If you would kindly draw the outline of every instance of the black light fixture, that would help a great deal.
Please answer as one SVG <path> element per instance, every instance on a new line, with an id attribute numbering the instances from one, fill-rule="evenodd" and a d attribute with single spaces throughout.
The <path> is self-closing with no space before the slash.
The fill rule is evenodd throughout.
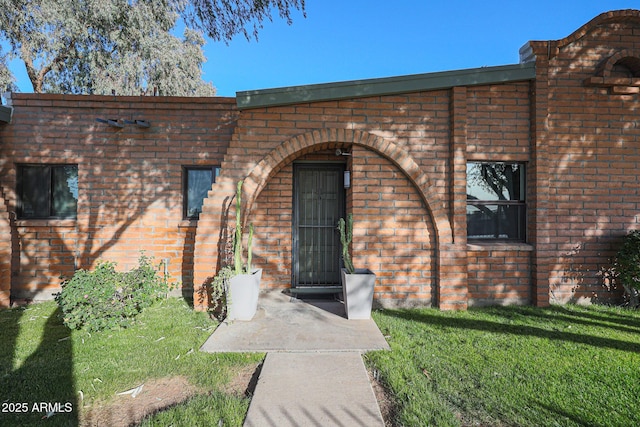
<path id="1" fill-rule="evenodd" d="M 140 128 L 150 128 L 150 122 L 145 120 L 124 120 L 120 121 L 117 119 L 107 119 L 97 118 L 96 121 L 106 124 L 113 127 L 120 128 L 124 128 L 124 125 L 134 125 Z"/>
<path id="2" fill-rule="evenodd" d="M 125 120 L 123 121 L 127 124 L 132 124 L 138 126 L 136 127 L 144 128 L 148 128 L 150 127 L 150 123 L 148 121 L 144 120 L 139 120 L 135 119 L 137 120 Z"/>
<path id="3" fill-rule="evenodd" d="M 123 128 L 124 126 L 123 124 L 119 123 L 117 119 L 107 119 L 97 118 L 96 121 L 107 124 L 110 126 L 118 128 Z"/>

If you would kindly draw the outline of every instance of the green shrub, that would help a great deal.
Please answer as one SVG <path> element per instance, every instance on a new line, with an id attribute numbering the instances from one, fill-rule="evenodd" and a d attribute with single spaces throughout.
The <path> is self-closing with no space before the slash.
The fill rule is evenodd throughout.
<path id="1" fill-rule="evenodd" d="M 615 269 L 618 281 L 623 287 L 631 307 L 639 307 L 640 301 L 640 230 L 635 230 L 626 235 L 622 246 L 617 254 L 615 264 Z"/>
<path id="2" fill-rule="evenodd" d="M 81 270 L 76 271 L 72 279 L 63 282 L 61 292 L 56 295 L 56 300 L 60 306 L 63 313 L 63 320 L 66 326 L 72 329 L 84 328 L 89 331 L 97 331 L 122 327 L 126 327 L 132 324 L 136 315 L 145 308 L 164 296 L 168 290 L 166 282 L 158 276 L 150 258 L 141 254 L 138 261 L 138 267 L 128 272 L 119 272 L 115 270 L 116 264 L 109 261 L 99 261 L 93 271 Z"/>

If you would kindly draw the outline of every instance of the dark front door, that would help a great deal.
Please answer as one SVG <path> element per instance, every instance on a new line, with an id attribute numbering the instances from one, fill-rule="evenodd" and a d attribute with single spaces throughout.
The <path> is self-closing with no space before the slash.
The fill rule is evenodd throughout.
<path id="1" fill-rule="evenodd" d="M 344 166 L 340 164 L 295 164 L 294 171 L 293 241 L 293 278 L 292 289 L 298 292 L 318 292 L 335 291 L 340 283 L 340 267 L 341 255 L 340 240 L 337 226 L 339 218 L 344 216 L 345 208 L 345 193 L 343 183 Z"/>

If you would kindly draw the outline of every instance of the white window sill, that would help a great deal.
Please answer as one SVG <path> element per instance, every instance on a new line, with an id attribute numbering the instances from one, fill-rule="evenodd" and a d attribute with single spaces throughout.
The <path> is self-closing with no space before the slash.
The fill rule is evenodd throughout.
<path id="1" fill-rule="evenodd" d="M 467 244 L 467 250 L 472 251 L 487 251 L 491 250 L 506 251 L 533 251 L 534 249 L 533 245 L 527 243 L 519 242 L 509 242 L 489 241 L 484 242 L 473 242 Z"/>

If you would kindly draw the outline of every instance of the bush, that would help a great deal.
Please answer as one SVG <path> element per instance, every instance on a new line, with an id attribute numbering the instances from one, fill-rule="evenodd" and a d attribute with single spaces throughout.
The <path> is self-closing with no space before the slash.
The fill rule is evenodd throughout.
<path id="1" fill-rule="evenodd" d="M 151 258 L 141 255 L 138 261 L 138 267 L 128 272 L 119 272 L 115 270 L 116 264 L 108 261 L 99 261 L 94 271 L 80 270 L 76 271 L 72 279 L 62 283 L 62 291 L 56 295 L 56 300 L 62 309 L 64 325 L 72 329 L 84 328 L 89 331 L 97 331 L 122 327 L 126 327 L 132 324 L 136 315 L 151 304 L 164 296 L 168 290 L 165 281 L 158 277 Z"/>
<path id="2" fill-rule="evenodd" d="M 640 304 L 640 230 L 635 230 L 626 235 L 623 244 L 616 256 L 615 267 L 617 278 L 624 289 L 627 298 L 631 307 L 638 307 Z"/>

